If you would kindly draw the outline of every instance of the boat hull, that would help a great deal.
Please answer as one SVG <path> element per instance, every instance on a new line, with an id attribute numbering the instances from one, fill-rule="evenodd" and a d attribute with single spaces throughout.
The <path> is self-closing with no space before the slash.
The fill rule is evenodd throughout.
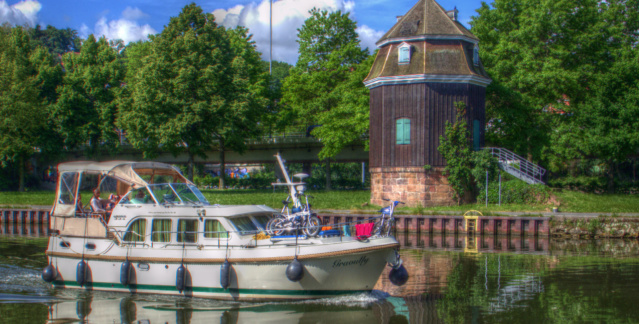
<path id="1" fill-rule="evenodd" d="M 305 268 L 302 279 L 298 282 L 289 281 L 285 272 L 292 260 L 295 247 L 253 249 L 246 251 L 237 251 L 228 259 L 231 263 L 230 284 L 227 289 L 222 288 L 220 274 L 224 260 L 224 250 L 202 251 L 190 251 L 191 256 L 184 258 L 167 258 L 166 255 L 177 255 L 180 250 L 164 251 L 163 258 L 154 251 L 146 251 L 145 256 L 140 253 L 122 256 L 116 248 L 110 248 L 109 253 L 80 255 L 62 252 L 48 252 L 51 262 L 57 270 L 57 276 L 53 284 L 56 287 L 135 293 L 176 295 L 231 300 L 306 299 L 328 297 L 371 291 L 388 262 L 392 259 L 397 245 L 395 240 L 390 238 L 366 243 L 356 242 L 328 245 L 322 250 L 298 247 L 298 258 Z M 120 281 L 121 264 L 125 259 L 130 260 L 132 266 L 128 285 L 123 285 Z M 76 280 L 77 264 L 83 260 L 88 264 L 85 285 L 80 286 Z M 176 286 L 177 270 L 182 264 L 186 269 L 184 290 L 179 291 Z"/>

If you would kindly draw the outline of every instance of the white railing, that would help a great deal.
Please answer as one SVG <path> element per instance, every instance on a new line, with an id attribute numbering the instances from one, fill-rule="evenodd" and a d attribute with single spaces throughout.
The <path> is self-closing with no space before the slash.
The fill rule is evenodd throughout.
<path id="1" fill-rule="evenodd" d="M 504 148 L 493 147 L 483 148 L 490 151 L 492 155 L 498 159 L 500 168 L 512 175 L 530 184 L 544 184 L 543 177 L 546 172 L 547 171 L 543 168 Z"/>

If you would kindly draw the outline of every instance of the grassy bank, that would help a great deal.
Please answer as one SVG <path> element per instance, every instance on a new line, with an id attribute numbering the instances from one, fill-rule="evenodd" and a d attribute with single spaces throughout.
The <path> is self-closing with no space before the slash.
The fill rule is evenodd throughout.
<path id="1" fill-rule="evenodd" d="M 563 212 L 612 213 L 639 213 L 639 195 L 608 195 L 592 194 L 570 191 L 554 192 L 559 204 L 559 208 Z M 377 211 L 380 207 L 367 205 L 370 199 L 370 191 L 308 191 L 309 195 L 314 197 L 310 201 L 314 209 L 330 209 L 368 212 Z M 281 202 L 288 194 L 279 188 L 278 190 L 203 190 L 204 196 L 213 204 L 262 204 L 278 209 L 282 206 Z M 423 208 L 417 208 L 399 207 L 398 212 L 417 214 L 428 214 L 440 212 L 455 211 L 477 210 L 488 214 L 496 212 L 548 212 L 555 205 L 543 204 L 510 204 L 499 206 L 492 204 L 487 207 L 482 203 L 458 206 Z M 0 192 L 0 205 L 16 207 L 39 205 L 44 206 L 51 206 L 54 200 L 54 191 L 31 191 L 22 193 L 16 192 Z M 83 193 L 83 199 L 86 203 L 90 198 L 90 193 Z"/>

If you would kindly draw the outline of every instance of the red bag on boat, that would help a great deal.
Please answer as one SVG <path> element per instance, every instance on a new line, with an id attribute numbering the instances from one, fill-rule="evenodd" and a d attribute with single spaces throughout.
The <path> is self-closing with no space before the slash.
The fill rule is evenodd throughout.
<path id="1" fill-rule="evenodd" d="M 357 224 L 355 225 L 356 231 L 356 236 L 370 236 L 374 226 L 374 223 L 372 222 L 368 223 L 362 224 Z"/>

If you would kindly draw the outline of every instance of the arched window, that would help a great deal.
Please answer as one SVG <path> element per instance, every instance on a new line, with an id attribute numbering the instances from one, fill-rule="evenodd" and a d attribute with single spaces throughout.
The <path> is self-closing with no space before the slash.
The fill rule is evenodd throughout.
<path id="1" fill-rule="evenodd" d="M 410 63 L 411 53 L 411 48 L 409 44 L 408 43 L 404 43 L 399 46 L 398 52 L 399 50 L 399 53 L 398 58 L 399 56 L 398 63 L 401 64 L 408 64 Z"/>
<path id="2" fill-rule="evenodd" d="M 145 241 L 146 221 L 145 219 L 137 219 L 129 226 L 126 232 L 124 237 L 124 241 L 131 242 L 141 242 Z"/>
<path id="3" fill-rule="evenodd" d="M 410 128 L 410 119 L 406 118 L 400 118 L 402 119 L 397 119 L 396 124 L 396 144 L 410 144 L 410 133 L 411 135 Z"/>

